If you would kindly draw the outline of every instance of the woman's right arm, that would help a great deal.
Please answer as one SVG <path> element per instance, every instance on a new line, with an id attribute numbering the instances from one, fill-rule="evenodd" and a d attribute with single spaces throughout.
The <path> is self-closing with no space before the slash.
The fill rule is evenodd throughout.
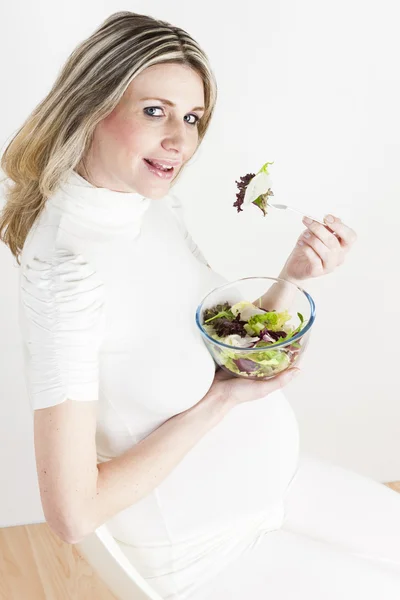
<path id="1" fill-rule="evenodd" d="M 104 463 L 97 464 L 96 431 L 98 388 L 98 356 L 104 329 L 104 287 L 93 268 L 82 257 L 65 250 L 55 250 L 49 256 L 33 259 L 23 266 L 21 279 L 22 329 L 26 352 L 29 395 L 34 414 L 34 438 L 37 472 L 42 504 L 46 520 L 55 533 L 66 542 L 77 543 L 109 519 L 150 493 L 174 468 L 196 443 L 238 403 L 263 397 L 286 383 L 287 373 L 266 382 L 242 380 L 218 371 L 208 393 L 194 406 L 168 420 L 139 443 L 121 455 Z"/>
<path id="2" fill-rule="evenodd" d="M 35 442 L 37 469 L 42 502 L 47 522 L 60 538 L 71 544 L 77 543 L 116 514 L 138 501 L 157 487 L 204 435 L 219 423 L 232 408 L 239 403 L 261 398 L 285 385 L 291 379 L 289 371 L 271 380 L 262 382 L 241 380 L 219 371 L 208 393 L 193 407 L 171 418 L 136 445 L 121 455 L 106 462 L 96 465 L 96 453 L 95 436 L 96 424 L 95 403 L 68 400 L 57 406 L 35 411 Z"/>
<path id="3" fill-rule="evenodd" d="M 117 513 L 125 509 L 151 492 L 164 479 L 205 433 L 217 424 L 229 410 L 228 403 L 210 393 L 193 407 L 169 419 L 139 443 L 121 455 L 106 462 L 97 464 L 95 439 L 96 419 L 96 402 L 77 402 L 69 400 L 57 406 L 34 411 L 34 435 L 37 471 L 42 504 L 46 520 L 55 533 L 67 543 L 77 543 Z"/>

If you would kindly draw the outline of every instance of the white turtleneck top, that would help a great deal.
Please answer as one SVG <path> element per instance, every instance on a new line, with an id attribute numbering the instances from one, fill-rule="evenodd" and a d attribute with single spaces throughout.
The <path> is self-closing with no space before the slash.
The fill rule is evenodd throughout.
<path id="1" fill-rule="evenodd" d="M 29 234 L 21 256 L 20 313 L 29 397 L 32 410 L 53 406 L 67 400 L 97 402 L 96 442 L 98 462 L 108 461 L 132 447 L 168 419 L 196 404 L 210 390 L 216 367 L 195 325 L 195 309 L 205 294 L 227 281 L 207 266 L 206 261 L 186 230 L 181 203 L 172 195 L 153 201 L 135 193 L 122 193 L 94 187 L 73 171 L 51 198 Z M 254 542 L 257 535 L 280 527 L 284 516 L 283 495 L 295 472 L 298 458 L 298 430 L 294 414 L 281 391 L 259 400 L 239 405 L 199 441 L 162 483 L 147 496 L 113 517 L 106 525 L 138 569 L 166 599 L 188 599 L 191 591 L 213 576 Z"/>

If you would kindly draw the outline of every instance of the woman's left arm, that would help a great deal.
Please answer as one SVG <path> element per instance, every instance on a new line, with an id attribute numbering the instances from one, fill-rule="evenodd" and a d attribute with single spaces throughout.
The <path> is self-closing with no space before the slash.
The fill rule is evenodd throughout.
<path id="1" fill-rule="evenodd" d="M 322 276 L 333 272 L 338 266 L 342 265 L 349 251 L 357 240 L 355 231 L 343 223 L 340 218 L 329 215 L 323 219 L 327 226 L 307 218 L 302 219 L 306 229 L 299 238 L 294 249 L 289 256 L 278 278 L 291 282 L 301 287 L 303 282 L 308 279 Z M 286 286 L 282 284 L 275 284 L 261 299 L 261 306 L 266 309 L 273 309 L 280 310 L 290 307 L 294 292 L 291 286 Z"/>

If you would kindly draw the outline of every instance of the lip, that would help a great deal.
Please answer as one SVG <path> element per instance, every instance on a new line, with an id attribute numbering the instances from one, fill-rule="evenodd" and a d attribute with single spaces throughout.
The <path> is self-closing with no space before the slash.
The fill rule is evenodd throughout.
<path id="1" fill-rule="evenodd" d="M 176 167 L 181 165 L 181 161 L 179 160 L 175 160 L 159 158 L 146 157 L 145 160 L 150 160 L 154 162 L 157 162 L 164 165 L 169 166 Z"/>
<path id="2" fill-rule="evenodd" d="M 157 169 L 148 163 L 146 159 L 143 159 L 143 162 L 146 167 L 150 173 L 151 173 L 157 177 L 162 180 L 172 180 L 175 174 L 175 169 L 173 165 L 171 164 L 167 165 L 172 167 L 173 168 L 169 171 L 164 171 L 164 172 Z"/>

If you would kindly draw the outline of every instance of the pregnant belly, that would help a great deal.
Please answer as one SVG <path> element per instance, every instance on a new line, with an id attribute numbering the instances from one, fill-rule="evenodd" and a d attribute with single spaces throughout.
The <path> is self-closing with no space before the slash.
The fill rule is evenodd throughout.
<path id="1" fill-rule="evenodd" d="M 242 519 L 281 504 L 284 492 L 295 472 L 297 466 L 299 441 L 297 421 L 291 408 L 282 392 L 278 391 L 265 398 L 237 406 L 215 428 L 208 432 L 184 458 L 152 494 L 118 515 L 114 522 L 113 529 L 119 539 L 132 544 L 148 544 L 168 532 L 167 539 L 171 542 L 195 538 L 231 525 Z M 158 533 L 148 526 L 149 521 L 154 525 L 158 522 Z"/>

